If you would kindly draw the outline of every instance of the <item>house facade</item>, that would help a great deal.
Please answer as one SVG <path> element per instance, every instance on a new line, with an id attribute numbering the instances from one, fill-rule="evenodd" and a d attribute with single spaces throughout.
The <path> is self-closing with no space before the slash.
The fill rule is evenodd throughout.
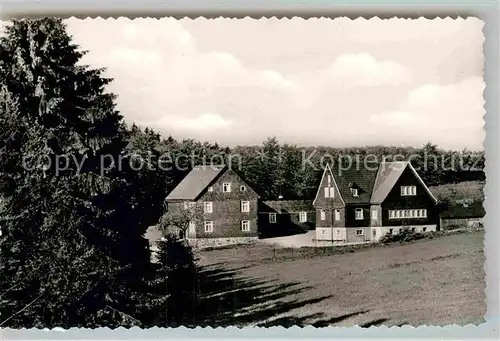
<path id="1" fill-rule="evenodd" d="M 404 228 L 419 232 L 436 231 L 439 220 L 439 214 L 437 206 L 437 201 L 411 164 L 407 162 L 383 162 L 379 164 L 366 165 L 363 167 L 333 168 L 326 166 L 313 204 L 316 211 L 316 241 L 327 241 L 352 243 L 359 242 L 376 241 L 388 233 L 395 234 Z"/>
<path id="2" fill-rule="evenodd" d="M 185 236 L 180 236 L 188 239 L 191 245 L 198 246 L 214 246 L 248 242 L 258 238 L 258 231 L 257 216 L 259 196 L 240 176 L 226 166 L 198 166 L 193 168 L 179 184 L 166 196 L 167 211 L 187 212 L 192 218 Z"/>
<path id="3" fill-rule="evenodd" d="M 283 236 L 302 233 L 315 229 L 316 213 L 311 200 L 291 200 L 281 199 L 279 200 L 274 200 L 260 201 L 259 204 L 258 214 L 259 236 L 263 238 Z"/>

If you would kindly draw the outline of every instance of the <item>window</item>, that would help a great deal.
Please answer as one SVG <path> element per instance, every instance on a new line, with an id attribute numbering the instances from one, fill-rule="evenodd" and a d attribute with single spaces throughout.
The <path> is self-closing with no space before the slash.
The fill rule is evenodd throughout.
<path id="1" fill-rule="evenodd" d="M 394 231 L 392 228 L 390 229 L 389 230 L 389 234 L 391 234 L 392 235 Z"/>
<path id="2" fill-rule="evenodd" d="M 354 188 L 351 188 L 351 192 L 354 197 L 358 197 L 358 189 Z"/>
<path id="3" fill-rule="evenodd" d="M 425 227 L 423 227 L 422 230 L 424 232 L 426 232 L 427 228 Z"/>
<path id="4" fill-rule="evenodd" d="M 356 231 L 356 235 L 363 235 L 364 233 L 365 232 L 361 229 L 357 229 Z"/>
<path id="5" fill-rule="evenodd" d="M 231 184 L 229 183 L 223 183 L 223 192 L 228 193 L 226 192 L 231 192 Z"/>
<path id="6" fill-rule="evenodd" d="M 334 198 L 335 196 L 335 194 L 334 187 L 330 187 L 326 186 L 328 187 L 324 187 L 324 194 L 325 198 Z"/>
<path id="7" fill-rule="evenodd" d="M 371 218 L 374 220 L 378 219 L 378 211 L 375 209 L 374 208 L 371 212 Z"/>
<path id="8" fill-rule="evenodd" d="M 187 210 L 194 207 L 195 205 L 195 203 L 194 202 L 190 202 L 186 201 L 182 204 L 184 205 L 184 210 Z"/>
<path id="9" fill-rule="evenodd" d="M 307 222 L 307 212 L 300 212 L 299 215 L 299 222 L 304 223 L 302 222 Z"/>
<path id="10" fill-rule="evenodd" d="M 411 231 L 413 233 L 415 233 L 416 229 L 414 228 L 412 228 Z"/>
<path id="11" fill-rule="evenodd" d="M 204 213 L 213 213 L 213 203 L 211 202 L 204 202 Z"/>
<path id="12" fill-rule="evenodd" d="M 204 231 L 207 233 L 212 233 L 213 231 L 213 221 L 205 221 L 204 224 Z"/>
<path id="13" fill-rule="evenodd" d="M 363 220 L 363 209 L 361 208 L 356 208 L 355 211 L 355 219 L 358 220 Z"/>
<path id="14" fill-rule="evenodd" d="M 403 218 L 425 218 L 427 217 L 427 213 L 426 209 L 414 209 L 410 210 L 390 210 L 389 213 L 389 217 L 390 219 Z"/>
<path id="15" fill-rule="evenodd" d="M 249 201 L 241 201 L 241 212 L 250 212 L 250 205 Z"/>
<path id="16" fill-rule="evenodd" d="M 188 231 L 189 235 L 194 236 L 196 232 L 196 223 L 194 221 L 190 221 L 189 224 L 189 226 Z"/>
<path id="17" fill-rule="evenodd" d="M 242 185 L 240 187 L 240 191 L 244 192 L 245 190 L 246 192 L 246 186 Z"/>
<path id="18" fill-rule="evenodd" d="M 320 212 L 320 220 L 325 220 L 326 218 L 326 211 L 323 209 L 321 209 Z"/>
<path id="19" fill-rule="evenodd" d="M 208 192 L 213 192 L 213 186 L 209 186 L 208 188 Z"/>
<path id="20" fill-rule="evenodd" d="M 401 195 L 403 196 L 407 196 L 416 195 L 416 186 L 401 186 Z"/>
<path id="21" fill-rule="evenodd" d="M 249 232 L 250 230 L 250 221 L 246 220 L 242 220 L 241 223 L 241 230 L 245 232 Z"/>
<path id="22" fill-rule="evenodd" d="M 335 219 L 336 221 L 340 220 L 340 211 L 341 210 L 337 209 L 335 211 Z"/>
<path id="23" fill-rule="evenodd" d="M 272 223 L 276 223 L 276 213 L 269 213 L 269 222 Z"/>

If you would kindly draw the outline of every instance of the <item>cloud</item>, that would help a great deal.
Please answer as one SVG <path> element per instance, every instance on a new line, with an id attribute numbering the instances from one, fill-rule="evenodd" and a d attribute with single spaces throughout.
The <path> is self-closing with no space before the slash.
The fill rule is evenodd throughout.
<path id="1" fill-rule="evenodd" d="M 375 125 L 375 130 L 393 126 L 398 128 L 390 132 L 421 143 L 431 140 L 443 147 L 452 148 L 457 145 L 465 145 L 475 149 L 481 149 L 485 134 L 483 126 L 484 104 L 483 95 L 484 83 L 481 77 L 471 77 L 457 83 L 445 85 L 435 84 L 429 84 L 423 85 L 409 91 L 405 99 L 399 103 L 397 110 L 372 114 L 368 120 Z"/>
<path id="2" fill-rule="evenodd" d="M 411 76 L 409 71 L 404 67 L 393 61 L 379 61 L 367 53 L 360 53 L 356 54 L 346 54 L 339 56 L 327 70 L 330 77 L 336 81 L 339 85 L 352 86 L 370 86 L 393 85 L 406 84 L 411 82 Z"/>
<path id="3" fill-rule="evenodd" d="M 205 113 L 193 118 L 178 116 L 164 116 L 157 120 L 153 121 L 149 121 L 139 122 L 139 125 L 152 127 L 169 128 L 176 130 L 184 130 L 207 131 L 212 131 L 229 127 L 233 123 L 225 119 L 220 115 L 213 113 Z"/>
<path id="4" fill-rule="evenodd" d="M 481 143 L 482 123 L 482 79 L 481 22 L 476 20 L 383 20 L 242 20 L 140 19 L 67 19 L 68 29 L 82 48 L 89 51 L 82 62 L 95 67 L 107 67 L 106 76 L 114 79 L 107 89 L 117 94 L 118 108 L 127 121 L 150 126 L 179 138 L 196 138 L 232 145 L 236 143 L 259 143 L 270 134 L 287 143 L 324 144 L 337 146 L 386 143 L 418 145 L 431 139 L 451 147 L 476 146 Z"/>

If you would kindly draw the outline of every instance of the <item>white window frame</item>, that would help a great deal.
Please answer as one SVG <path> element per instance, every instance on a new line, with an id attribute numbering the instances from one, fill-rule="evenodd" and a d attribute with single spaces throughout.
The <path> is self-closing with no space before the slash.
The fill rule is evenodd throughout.
<path id="1" fill-rule="evenodd" d="M 334 187 L 329 187 L 329 197 L 331 198 L 335 198 L 335 192 Z"/>
<path id="2" fill-rule="evenodd" d="M 425 209 L 411 209 L 407 210 L 389 210 L 389 219 L 398 219 L 407 218 L 411 219 L 420 218 L 427 218 L 427 210 Z"/>
<path id="3" fill-rule="evenodd" d="M 214 225 L 213 221 L 204 221 L 204 229 L 205 233 L 213 233 L 214 228 L 213 224 Z"/>
<path id="4" fill-rule="evenodd" d="M 412 196 L 416 195 L 416 186 L 401 186 L 401 196 Z"/>
<path id="5" fill-rule="evenodd" d="M 187 210 L 193 208 L 195 206 L 195 202 L 185 201 L 184 200 L 183 205 L 184 210 Z"/>
<path id="6" fill-rule="evenodd" d="M 213 186 L 209 186 L 207 191 L 209 192 L 213 192 Z"/>
<path id="7" fill-rule="evenodd" d="M 358 197 L 358 189 L 354 188 L 351 188 L 351 192 L 354 197 Z"/>
<path id="8" fill-rule="evenodd" d="M 222 192 L 227 193 L 231 192 L 231 183 L 229 182 L 224 182 L 222 186 Z"/>
<path id="9" fill-rule="evenodd" d="M 371 219 L 376 220 L 378 219 L 378 210 L 376 209 L 372 209 L 371 212 Z"/>
<path id="10" fill-rule="evenodd" d="M 250 202 L 248 201 L 241 201 L 241 206 L 240 204 L 241 212 L 247 213 L 250 212 Z"/>
<path id="11" fill-rule="evenodd" d="M 204 213 L 213 213 L 213 202 L 209 201 L 203 203 L 204 207 Z"/>
<path id="12" fill-rule="evenodd" d="M 246 191 L 246 186 L 245 185 L 241 185 L 240 187 L 240 191 L 242 192 Z"/>
<path id="13" fill-rule="evenodd" d="M 299 222 L 303 223 L 307 222 L 307 212 L 299 212 Z"/>
<path id="14" fill-rule="evenodd" d="M 324 194 L 325 198 L 335 198 L 335 192 L 334 187 L 330 187 L 326 186 L 324 188 Z"/>
<path id="15" fill-rule="evenodd" d="M 192 235 L 196 233 L 196 222 L 192 221 L 191 221 L 189 223 L 188 229 L 188 233 Z"/>
<path id="16" fill-rule="evenodd" d="M 325 219 L 326 221 L 326 210 L 322 209 L 320 211 L 320 220 L 324 221 Z"/>
<path id="17" fill-rule="evenodd" d="M 362 235 L 360 236 L 364 235 L 364 230 L 362 229 L 357 229 L 356 231 L 356 235 L 358 236 Z M 362 233 L 359 233 L 360 232 Z"/>
<path id="18" fill-rule="evenodd" d="M 355 211 L 355 220 L 363 220 L 364 218 L 363 213 L 363 209 L 361 208 L 356 208 Z M 359 212 L 361 212 L 360 214 L 359 216 Z"/>
<path id="19" fill-rule="evenodd" d="M 269 213 L 269 223 L 271 223 L 275 224 L 277 221 L 277 217 L 276 213 Z"/>
<path id="20" fill-rule="evenodd" d="M 341 213 L 339 209 L 336 209 L 334 213 L 335 217 L 335 221 L 339 221 L 341 219 L 340 217 L 340 213 Z"/>
<path id="21" fill-rule="evenodd" d="M 248 220 L 242 220 L 241 223 L 241 230 L 244 232 L 250 232 L 250 221 Z"/>

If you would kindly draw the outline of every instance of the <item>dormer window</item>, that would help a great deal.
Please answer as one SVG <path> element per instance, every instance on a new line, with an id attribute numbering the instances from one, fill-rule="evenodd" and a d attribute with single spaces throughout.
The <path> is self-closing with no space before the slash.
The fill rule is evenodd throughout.
<path id="1" fill-rule="evenodd" d="M 354 197 L 358 197 L 358 189 L 356 188 L 351 188 L 351 192 Z"/>

